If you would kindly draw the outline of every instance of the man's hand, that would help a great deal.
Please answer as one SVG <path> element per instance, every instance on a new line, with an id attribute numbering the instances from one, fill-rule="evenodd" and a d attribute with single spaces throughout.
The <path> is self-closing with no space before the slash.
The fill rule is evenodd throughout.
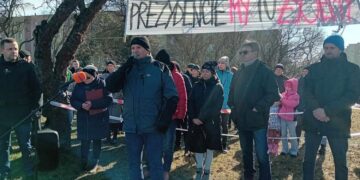
<path id="1" fill-rule="evenodd" d="M 328 122 L 330 120 L 328 116 L 326 114 L 323 108 L 318 108 L 314 110 L 313 113 L 314 117 L 320 121 L 324 122 Z"/>
<path id="2" fill-rule="evenodd" d="M 194 124 L 198 125 L 202 125 L 203 123 L 200 119 L 196 118 L 192 120 Z"/>
<path id="3" fill-rule="evenodd" d="M 133 56 L 130 56 L 127 60 L 123 65 L 125 68 L 130 68 L 135 62 L 135 60 Z"/>

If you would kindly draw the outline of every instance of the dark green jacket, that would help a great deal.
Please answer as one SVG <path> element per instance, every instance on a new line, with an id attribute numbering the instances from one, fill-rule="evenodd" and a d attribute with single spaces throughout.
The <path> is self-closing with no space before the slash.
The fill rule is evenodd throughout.
<path id="1" fill-rule="evenodd" d="M 351 122 L 351 107 L 359 97 L 360 85 L 360 74 L 359 67 L 352 63 L 348 62 L 344 54 L 341 58 L 333 60 L 323 58 L 321 61 L 310 66 L 309 73 L 305 78 L 304 100 L 305 102 L 304 127 L 305 131 L 319 133 L 323 135 L 341 137 L 348 137 L 350 132 Z M 317 108 L 324 108 L 326 115 L 330 118 L 330 122 L 322 122 L 316 119 L 312 112 Z"/>
<path id="2" fill-rule="evenodd" d="M 262 62 L 260 60 L 256 60 L 253 64 L 239 69 L 234 75 L 231 83 L 228 104 L 232 110 L 231 118 L 235 122 L 238 129 L 241 130 L 247 130 L 251 131 L 260 129 L 267 128 L 269 116 L 269 111 L 270 107 L 274 102 L 279 100 L 278 88 L 275 80 L 275 76 L 273 72 Z M 254 112 L 253 109 L 254 107 L 259 112 Z"/>
<path id="3" fill-rule="evenodd" d="M 0 58 L 0 123 L 1 129 L 9 127 L 13 125 L 25 117 L 34 109 L 38 106 L 38 103 L 41 93 L 40 83 L 35 73 L 34 66 L 28 63 L 23 60 L 19 60 L 15 62 L 6 62 L 2 55 Z"/>

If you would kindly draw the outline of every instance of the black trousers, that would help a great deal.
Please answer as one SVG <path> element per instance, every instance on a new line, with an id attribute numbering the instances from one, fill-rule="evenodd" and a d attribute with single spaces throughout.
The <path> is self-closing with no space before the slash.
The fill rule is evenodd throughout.
<path id="1" fill-rule="evenodd" d="M 228 125 L 230 114 L 221 114 L 221 127 L 222 131 L 220 131 L 224 134 L 228 134 Z M 222 136 L 222 145 L 223 149 L 226 149 L 227 147 L 227 136 Z"/>
<path id="2" fill-rule="evenodd" d="M 185 151 L 189 150 L 188 149 L 188 145 L 187 132 L 181 131 L 176 130 L 176 134 L 175 147 L 180 147 L 181 143 L 181 137 L 183 136 L 185 147 Z M 189 121 L 188 117 L 186 116 L 184 120 L 184 121 L 181 122 L 177 121 L 177 128 L 188 129 L 188 125 Z"/>

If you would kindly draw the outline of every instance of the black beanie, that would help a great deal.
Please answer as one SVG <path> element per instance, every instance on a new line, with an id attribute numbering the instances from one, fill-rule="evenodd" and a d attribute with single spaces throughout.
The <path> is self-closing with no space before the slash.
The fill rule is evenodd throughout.
<path id="1" fill-rule="evenodd" d="M 170 60 L 170 56 L 169 55 L 165 49 L 161 49 L 157 54 L 155 57 L 155 59 L 159 61 L 165 63 L 163 64 L 169 65 L 171 64 Z"/>
<path id="2" fill-rule="evenodd" d="M 93 76 L 94 77 L 96 77 L 98 69 L 93 65 L 89 65 L 85 66 L 82 70 L 82 71 L 87 73 Z"/>
<path id="3" fill-rule="evenodd" d="M 116 66 L 116 62 L 112 60 L 110 60 L 106 62 L 106 65 L 112 64 Z"/>
<path id="4" fill-rule="evenodd" d="M 141 46 L 148 51 L 150 51 L 151 47 L 150 49 L 150 44 L 148 39 L 145 37 L 134 37 L 131 42 L 131 46 L 135 44 L 136 44 Z"/>
<path id="5" fill-rule="evenodd" d="M 280 63 L 276 65 L 274 69 L 278 68 L 282 68 L 280 69 L 284 70 L 284 65 Z"/>
<path id="6" fill-rule="evenodd" d="M 217 62 L 215 61 L 208 61 L 206 62 L 202 65 L 201 69 L 205 69 L 211 71 L 214 75 L 215 73 L 215 69 L 217 65 Z"/>

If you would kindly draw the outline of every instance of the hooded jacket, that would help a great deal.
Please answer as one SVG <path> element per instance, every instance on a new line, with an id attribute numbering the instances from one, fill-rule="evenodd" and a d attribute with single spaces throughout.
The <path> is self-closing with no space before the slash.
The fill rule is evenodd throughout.
<path id="1" fill-rule="evenodd" d="M 175 113 L 173 115 L 172 119 L 176 120 L 174 119 L 184 120 L 187 110 L 187 94 L 184 79 L 180 72 L 179 72 L 177 68 L 174 67 L 171 71 L 172 76 L 177 90 L 179 99 Z"/>
<path id="2" fill-rule="evenodd" d="M 285 88 L 288 83 L 292 88 L 291 90 L 286 90 L 286 87 L 284 92 L 281 94 L 280 105 L 279 113 L 293 113 L 295 109 L 298 105 L 300 100 L 300 97 L 298 93 L 297 94 L 298 86 L 298 80 L 294 78 L 293 78 L 284 82 L 284 86 Z M 279 116 L 282 120 L 293 121 L 295 116 L 293 115 L 295 114 L 279 114 Z"/>
<path id="3" fill-rule="evenodd" d="M 121 90 L 123 91 L 124 99 L 124 109 L 123 113 L 124 123 L 124 131 L 128 133 L 135 133 L 139 134 L 148 133 L 156 133 L 160 125 L 158 123 L 168 122 L 168 118 L 171 123 L 171 118 L 173 114 L 172 107 L 175 106 L 174 111 L 175 111 L 178 100 L 178 95 L 169 69 L 158 61 L 154 60 L 150 55 L 142 59 L 136 59 L 129 69 L 125 70 L 120 67 L 118 70 L 111 74 L 106 80 L 106 85 L 110 92 L 117 92 Z M 173 99 L 177 99 L 169 104 L 167 102 Z M 170 106 L 172 110 L 165 110 Z"/>
<path id="4" fill-rule="evenodd" d="M 316 63 L 310 66 L 309 73 L 305 78 L 304 99 L 305 104 L 304 121 L 304 128 L 306 132 L 318 133 L 325 136 L 342 137 L 349 137 L 351 125 L 351 107 L 359 97 L 360 92 L 360 73 L 359 66 L 352 63 L 348 62 L 346 56 L 343 55 L 337 59 L 330 59 L 322 58 L 321 62 Z M 327 122 L 321 122 L 314 117 L 312 112 L 318 108 L 323 108 L 326 114 L 331 120 Z"/>

